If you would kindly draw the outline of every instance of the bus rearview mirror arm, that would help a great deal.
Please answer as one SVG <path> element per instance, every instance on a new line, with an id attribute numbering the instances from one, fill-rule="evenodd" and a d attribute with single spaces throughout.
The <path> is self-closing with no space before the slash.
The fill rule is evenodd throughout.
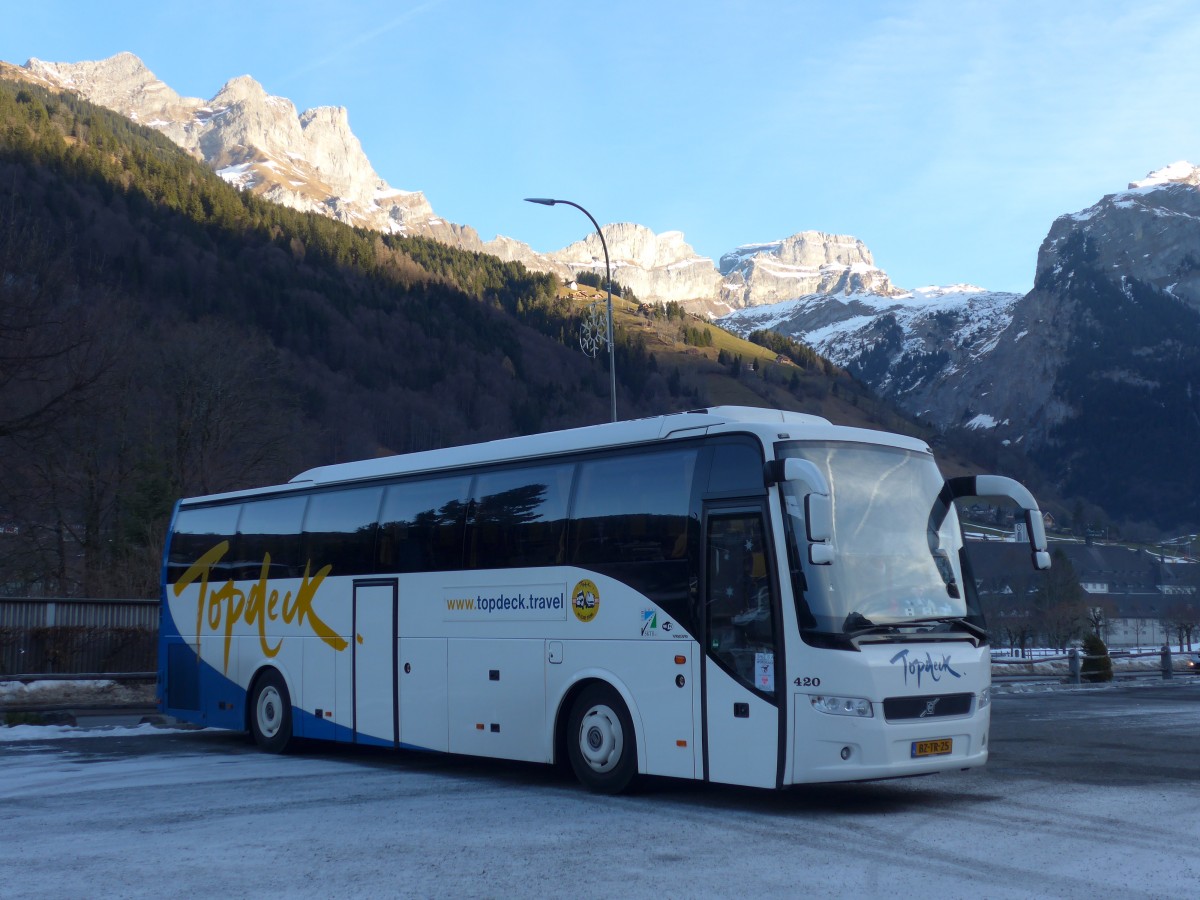
<path id="1" fill-rule="evenodd" d="M 965 476 L 949 479 L 947 485 L 954 499 L 972 497 L 1007 500 L 1021 508 L 1024 514 L 1032 555 L 1033 567 L 1038 570 L 1048 570 L 1051 566 L 1042 514 L 1033 495 L 1025 486 L 1010 478 L 994 475 Z"/>

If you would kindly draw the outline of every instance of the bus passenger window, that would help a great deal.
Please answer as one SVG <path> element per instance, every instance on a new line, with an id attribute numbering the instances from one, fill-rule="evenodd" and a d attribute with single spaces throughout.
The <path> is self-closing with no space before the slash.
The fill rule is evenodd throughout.
<path id="1" fill-rule="evenodd" d="M 388 486 L 381 509 L 378 542 L 378 572 L 383 573 L 400 573 L 457 570 L 462 567 L 463 533 L 470 482 L 469 475 L 425 481 L 404 482 Z"/>
<path id="2" fill-rule="evenodd" d="M 707 573 L 708 652 L 740 681 L 768 693 L 774 693 L 774 637 L 770 583 L 761 514 L 712 515 L 708 520 Z"/>
<path id="3" fill-rule="evenodd" d="M 470 531 L 468 560 L 470 568 L 492 568 L 557 565 L 563 563 L 567 508 L 575 466 L 567 464 L 486 472 L 477 477 L 474 493 L 475 505 Z"/>
<path id="4" fill-rule="evenodd" d="M 617 563 L 656 562 L 685 559 L 688 517 L 696 450 L 685 449 L 628 457 L 595 459 L 581 464 L 572 525 L 570 561 L 576 565 L 589 566 Z"/>
<path id="5" fill-rule="evenodd" d="M 303 576 L 305 563 L 301 535 L 301 527 L 307 501 L 305 496 L 283 497 L 245 501 L 239 522 L 232 577 L 239 580 L 260 578 L 264 565 L 268 563 L 267 578 L 295 578 Z"/>
<path id="6" fill-rule="evenodd" d="M 332 566 L 331 575 L 354 575 L 369 574 L 374 572 L 376 525 L 383 489 L 378 487 L 348 490 L 326 491 L 311 495 L 305 519 L 304 533 L 306 558 L 313 572 L 328 564 Z"/>
<path id="7" fill-rule="evenodd" d="M 171 539 L 168 562 L 168 583 L 174 583 L 202 556 L 224 541 L 228 543 L 230 548 L 215 565 L 209 577 L 212 583 L 220 584 L 232 577 L 232 547 L 236 539 L 236 528 L 241 509 L 240 503 L 208 507 L 187 508 L 180 511 L 175 524 L 175 531 Z"/>

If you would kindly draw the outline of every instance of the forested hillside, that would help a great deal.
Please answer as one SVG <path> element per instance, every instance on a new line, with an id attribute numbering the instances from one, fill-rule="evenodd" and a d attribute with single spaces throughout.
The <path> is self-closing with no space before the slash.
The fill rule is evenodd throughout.
<path id="1" fill-rule="evenodd" d="M 607 421 L 609 400 L 604 354 L 594 360 L 579 353 L 577 335 L 586 289 L 569 294 L 555 279 L 482 255 L 457 251 L 426 240 L 388 237 L 264 202 L 230 187 L 158 134 L 74 97 L 0 79 L 0 453 L 0 590 L 9 593 L 152 595 L 170 506 L 177 497 L 281 481 L 311 465 Z M 618 301 L 618 404 L 623 419 L 728 402 L 801 409 L 870 428 L 913 429 L 842 371 L 812 354 L 778 351 L 744 342 L 676 309 L 649 309 Z"/>

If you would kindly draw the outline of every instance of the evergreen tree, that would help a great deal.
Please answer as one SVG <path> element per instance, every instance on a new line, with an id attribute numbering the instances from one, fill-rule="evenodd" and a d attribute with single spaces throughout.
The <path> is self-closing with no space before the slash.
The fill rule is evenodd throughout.
<path id="1" fill-rule="evenodd" d="M 1112 662 L 1105 644 L 1098 634 L 1090 633 L 1083 638 L 1083 650 L 1085 655 L 1081 667 L 1081 677 L 1083 681 L 1092 682 L 1108 682 L 1113 680 L 1113 671 Z"/>

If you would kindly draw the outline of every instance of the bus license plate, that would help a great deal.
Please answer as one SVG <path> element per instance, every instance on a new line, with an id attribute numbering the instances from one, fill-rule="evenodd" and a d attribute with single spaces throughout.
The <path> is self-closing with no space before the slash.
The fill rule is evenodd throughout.
<path id="1" fill-rule="evenodd" d="M 913 742 L 911 748 L 911 757 L 916 758 L 941 755 L 949 755 L 952 751 L 953 739 L 935 739 L 937 740 L 917 741 Z"/>

